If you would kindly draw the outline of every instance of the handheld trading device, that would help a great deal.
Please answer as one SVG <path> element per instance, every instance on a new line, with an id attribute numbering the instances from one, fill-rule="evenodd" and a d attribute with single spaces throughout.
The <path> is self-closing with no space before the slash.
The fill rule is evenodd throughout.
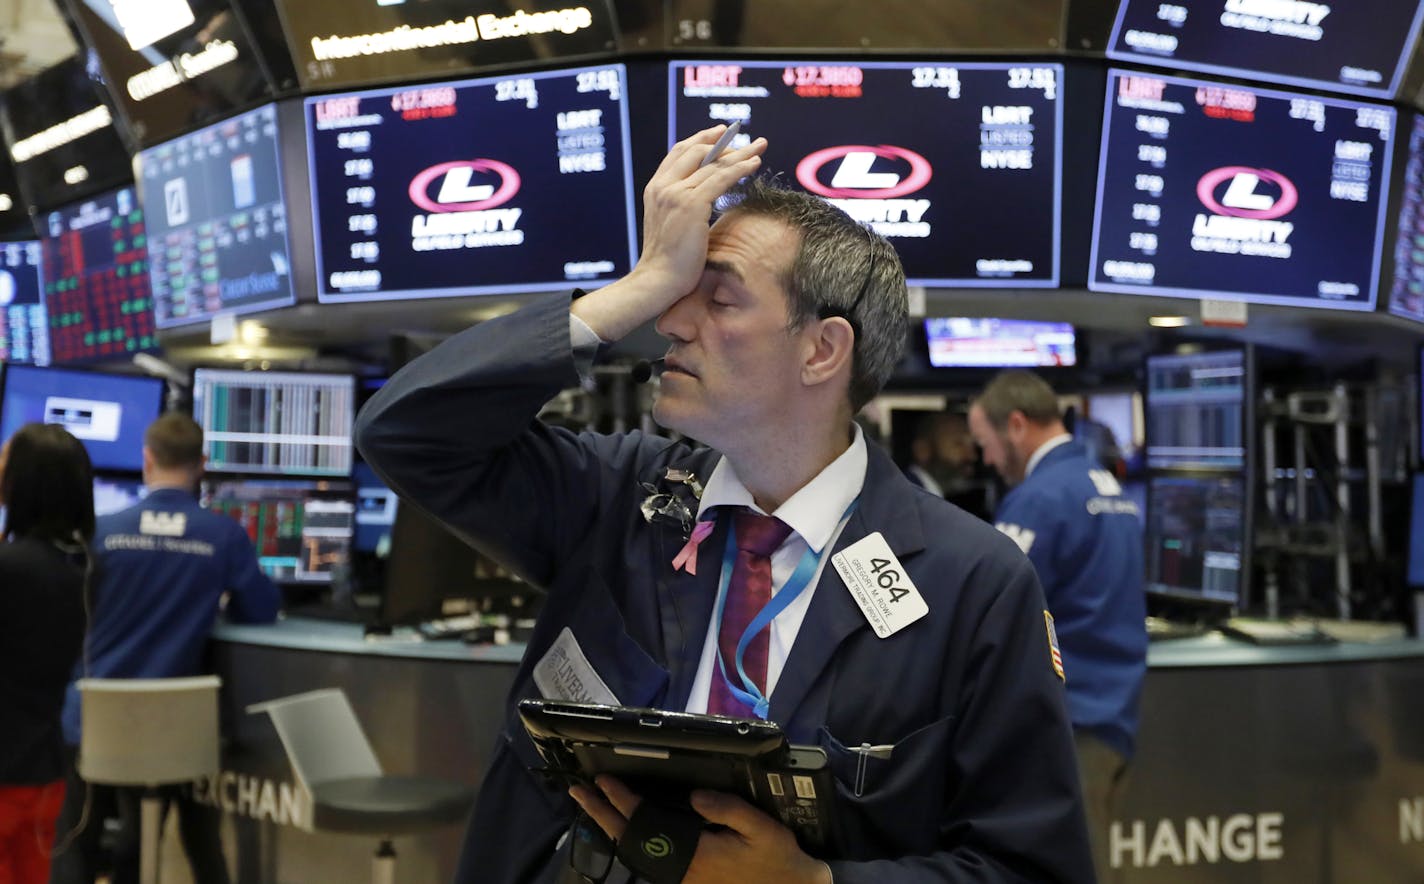
<path id="1" fill-rule="evenodd" d="M 525 698 L 519 705 L 520 718 L 545 764 L 544 773 L 564 783 L 589 785 L 599 773 L 623 779 L 634 791 L 661 805 L 685 807 L 688 793 L 695 788 L 736 794 L 790 827 L 808 853 L 823 854 L 831 847 L 834 781 L 821 748 L 791 745 L 778 725 L 771 722 L 671 711 Z"/>

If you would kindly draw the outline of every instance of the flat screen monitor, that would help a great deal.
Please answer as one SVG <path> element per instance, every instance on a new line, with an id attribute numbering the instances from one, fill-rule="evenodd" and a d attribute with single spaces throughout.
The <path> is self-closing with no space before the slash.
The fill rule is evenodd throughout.
<path id="1" fill-rule="evenodd" d="M 1156 475 L 1149 479 L 1145 532 L 1146 554 L 1146 589 L 1153 593 L 1241 606 L 1249 539 L 1244 477 L 1240 475 L 1212 475 L 1178 476 Z"/>
<path id="2" fill-rule="evenodd" d="M 1107 46 L 1107 57 L 1158 66 L 1220 74 L 1389 99 L 1393 99 L 1420 26 L 1420 0 L 1373 0 L 1367 3 L 1296 2 L 1292 0 L 1226 0 L 1216 3 L 1163 3 L 1152 0 L 1121 0 Z"/>
<path id="3" fill-rule="evenodd" d="M 399 506 L 391 528 L 390 554 L 386 565 L 384 586 L 378 620 L 387 625 L 410 624 L 442 616 L 445 599 L 473 599 L 478 591 L 477 573 L 481 563 L 479 554 L 442 524 L 415 506 Z"/>
<path id="4" fill-rule="evenodd" d="M 1095 291 L 1222 299 L 1354 310 L 1372 310 L 1378 283 L 1396 111 L 1391 108 L 1327 98 L 1115 70 L 1109 72 L 1088 286 Z"/>
<path id="5" fill-rule="evenodd" d="M 295 298 L 279 148 L 280 133 L 275 105 L 268 105 L 140 153 L 137 166 L 140 195 L 148 227 L 148 257 L 156 326 L 165 328 L 209 320 L 220 311 L 239 314 L 294 304 Z"/>
<path id="6" fill-rule="evenodd" d="M 0 122 L 21 189 L 31 206 L 45 210 L 70 203 L 132 180 L 131 158 L 101 93 L 103 79 L 96 57 L 81 53 L 44 70 L 0 95 Z"/>
<path id="7" fill-rule="evenodd" d="M 349 483 L 291 480 L 208 481 L 203 487 L 202 502 L 208 509 L 234 517 L 244 528 L 254 545 L 260 567 L 274 582 L 290 584 L 328 584 L 348 566 L 351 548 L 355 508 Z"/>
<path id="8" fill-rule="evenodd" d="M 880 0 L 874 3 L 846 3 L 841 0 L 759 0 L 747 3 L 732 3 L 715 0 L 669 0 L 665 6 L 673 44 L 681 50 L 705 47 L 731 49 L 841 49 L 853 51 L 898 49 L 1058 51 L 1066 4 L 1061 0 L 1016 0 L 1012 4 L 996 8 L 998 14 L 985 15 L 985 7 L 971 2 L 926 3 L 922 0 Z"/>
<path id="9" fill-rule="evenodd" d="M 138 503 L 147 496 L 147 490 L 140 478 L 119 478 L 104 476 L 96 476 L 93 482 L 93 492 L 95 516 L 100 517 L 122 511 Z"/>
<path id="10" fill-rule="evenodd" d="M 372 468 L 363 461 L 358 461 L 354 468 L 355 500 L 355 532 L 354 549 L 359 552 L 383 555 L 388 553 L 398 505 L 398 497 L 380 479 Z"/>
<path id="11" fill-rule="evenodd" d="M 0 243 L 0 361 L 44 365 L 50 361 L 49 333 L 42 296 L 42 250 L 38 241 Z"/>
<path id="12" fill-rule="evenodd" d="M 210 472 L 272 475 L 346 477 L 353 472 L 352 426 L 354 418 L 355 379 L 352 375 L 196 368 L 193 375 L 193 416 L 203 429 L 207 467 Z"/>
<path id="13" fill-rule="evenodd" d="M 7 439 L 24 424 L 35 422 L 61 425 L 85 445 L 95 470 L 142 471 L 143 436 L 149 424 L 162 413 L 165 383 L 159 378 L 8 364 L 0 377 L 0 437 Z"/>
<path id="14" fill-rule="evenodd" d="M 764 136 L 770 142 L 761 166 L 832 202 L 894 243 L 911 284 L 968 287 L 1052 287 L 1058 284 L 1063 69 L 1060 65 L 1028 63 L 748 61 L 673 62 L 670 66 L 670 144 L 717 123 L 742 122 L 734 147 Z"/>
<path id="15" fill-rule="evenodd" d="M 1388 304 L 1389 311 L 1393 314 L 1424 323 L 1424 115 L 1412 114 L 1409 142 L 1409 149 L 1401 191 L 1394 255 L 1394 274 Z"/>
<path id="16" fill-rule="evenodd" d="M 1075 333 L 1072 324 L 989 318 L 935 317 L 924 320 L 930 363 L 933 367 L 1061 367 L 1076 365 Z"/>
<path id="17" fill-rule="evenodd" d="M 1085 400 L 1085 416 L 1088 421 L 1102 425 L 1111 433 L 1112 441 L 1125 458 L 1129 458 L 1143 438 L 1141 397 L 1134 392 L 1086 393 Z"/>
<path id="18" fill-rule="evenodd" d="M 317 244 L 319 300 L 341 302 L 520 292 L 595 285 L 625 275 L 634 259 L 634 228 L 624 67 L 610 66 L 306 99 Z"/>
<path id="19" fill-rule="evenodd" d="M 1254 394 L 1248 352 L 1239 348 L 1180 354 L 1156 354 L 1147 358 L 1146 423 L 1147 466 L 1152 469 L 1197 469 L 1244 470 L 1247 464 L 1247 436 L 1251 421 L 1251 398 Z"/>
<path id="20" fill-rule="evenodd" d="M 230 0 L 65 0 L 88 43 L 95 51 L 112 87 L 111 92 L 135 139 L 144 144 L 154 144 L 193 127 L 247 108 L 273 92 L 243 22 Z"/>
<path id="21" fill-rule="evenodd" d="M 131 188 L 124 188 L 85 202 L 48 213 L 42 223 L 44 300 L 50 331 L 51 362 L 76 363 L 129 359 L 136 353 L 157 349 L 148 269 L 148 254 L 143 213 Z"/>
<path id="22" fill-rule="evenodd" d="M 525 0 L 517 5 L 486 0 L 276 0 L 303 89 L 320 90 L 374 83 L 449 77 L 522 62 L 607 54 L 617 45 L 614 20 L 607 0 L 571 4 L 562 0 Z"/>
<path id="23" fill-rule="evenodd" d="M 1417 588 L 1424 588 L 1424 473 L 1413 475 L 1412 485 L 1411 510 L 1407 556 L 1406 581 L 1409 586 Z"/>

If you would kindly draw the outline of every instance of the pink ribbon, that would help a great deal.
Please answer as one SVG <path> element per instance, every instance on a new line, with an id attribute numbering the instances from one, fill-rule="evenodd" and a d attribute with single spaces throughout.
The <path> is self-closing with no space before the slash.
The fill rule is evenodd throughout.
<path id="1" fill-rule="evenodd" d="M 715 523 L 712 519 L 697 522 L 693 529 L 689 539 L 672 562 L 674 570 L 683 569 L 690 575 L 696 575 L 696 563 L 698 546 L 712 531 Z"/>

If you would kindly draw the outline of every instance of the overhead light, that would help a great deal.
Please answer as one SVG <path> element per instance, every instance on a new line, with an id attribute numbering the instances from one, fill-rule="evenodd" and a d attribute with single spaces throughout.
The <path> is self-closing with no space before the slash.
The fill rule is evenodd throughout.
<path id="1" fill-rule="evenodd" d="M 1160 315 L 1149 317 L 1148 322 L 1150 326 L 1161 328 L 1177 328 L 1186 326 L 1190 324 L 1189 317 L 1182 315 Z"/>
<path id="2" fill-rule="evenodd" d="M 238 336 L 242 343 L 253 345 L 259 344 L 267 339 L 269 333 L 268 329 L 256 321 L 249 320 L 240 323 Z"/>

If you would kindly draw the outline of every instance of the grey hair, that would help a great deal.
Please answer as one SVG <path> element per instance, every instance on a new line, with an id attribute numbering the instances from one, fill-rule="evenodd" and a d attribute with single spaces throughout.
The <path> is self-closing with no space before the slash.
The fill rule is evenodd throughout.
<path id="1" fill-rule="evenodd" d="M 974 402 L 983 412 L 990 425 L 999 430 L 1003 430 L 1011 414 L 1016 411 L 1021 412 L 1030 423 L 1041 426 L 1050 424 L 1062 419 L 1056 395 L 1050 385 L 1039 376 L 1027 370 L 1013 369 L 1000 372 L 987 385 Z"/>
<path id="2" fill-rule="evenodd" d="M 778 220 L 800 233 L 799 248 L 782 283 L 790 298 L 788 331 L 794 333 L 819 316 L 843 315 L 855 329 L 852 375 L 848 391 L 852 411 L 857 411 L 878 394 L 901 358 L 907 338 L 908 294 L 900 258 L 891 243 L 822 198 L 789 188 L 776 178 L 757 176 L 745 180 L 718 206 L 722 214 L 742 212 Z"/>

